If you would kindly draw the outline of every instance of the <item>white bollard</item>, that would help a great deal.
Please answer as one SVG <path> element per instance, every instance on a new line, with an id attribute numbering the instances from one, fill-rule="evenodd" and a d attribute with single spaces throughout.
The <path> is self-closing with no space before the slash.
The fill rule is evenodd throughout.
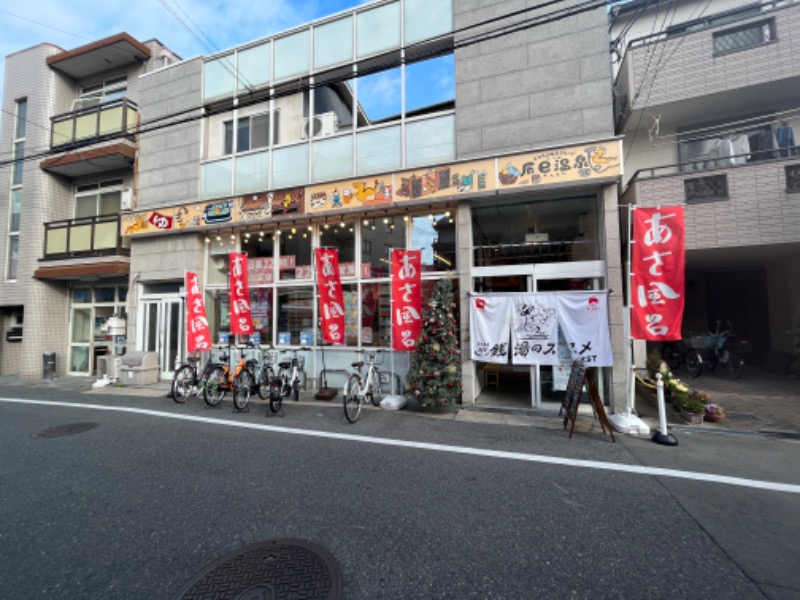
<path id="1" fill-rule="evenodd" d="M 664 445 L 675 446 L 679 443 L 673 435 L 668 433 L 667 424 L 664 394 L 664 386 L 661 373 L 656 373 L 656 380 L 657 398 L 659 413 L 659 431 L 655 432 L 652 437 L 652 441 Z"/>

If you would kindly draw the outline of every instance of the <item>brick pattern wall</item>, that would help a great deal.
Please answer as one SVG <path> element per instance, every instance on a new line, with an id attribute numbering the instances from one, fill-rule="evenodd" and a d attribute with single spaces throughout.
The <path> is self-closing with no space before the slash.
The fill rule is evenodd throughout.
<path id="1" fill-rule="evenodd" d="M 784 169 L 787 164 L 800 164 L 799 159 L 794 161 L 779 161 L 743 166 L 722 171 L 713 171 L 640 180 L 636 184 L 636 194 L 638 205 L 653 206 L 660 204 L 683 203 L 685 198 L 684 180 L 701 176 L 727 174 L 729 196 L 727 200 L 690 205 L 686 209 L 687 230 L 686 249 L 719 248 L 753 245 L 788 243 L 800 241 L 800 194 L 787 194 Z"/>
<path id="2" fill-rule="evenodd" d="M 630 63 L 630 85 L 628 89 L 633 110 L 757 85 L 800 75 L 800 4 L 794 4 L 760 16 L 631 49 L 625 59 L 626 66 Z M 774 16 L 776 41 L 767 44 L 714 57 L 713 33 L 759 21 Z M 637 90 L 642 91 L 634 103 Z"/>

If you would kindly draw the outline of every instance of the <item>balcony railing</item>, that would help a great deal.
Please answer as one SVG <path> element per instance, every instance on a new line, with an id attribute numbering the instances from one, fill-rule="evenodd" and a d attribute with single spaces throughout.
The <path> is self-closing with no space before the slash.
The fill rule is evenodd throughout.
<path id="1" fill-rule="evenodd" d="M 115 214 L 97 216 L 50 222 L 44 224 L 45 230 L 45 253 L 44 260 L 53 260 L 99 256 L 120 255 L 129 255 L 130 239 L 120 235 L 121 225 L 120 215 Z"/>
<path id="2" fill-rule="evenodd" d="M 138 125 L 138 106 L 126 97 L 92 107 L 86 108 L 55 116 L 51 118 L 51 148 L 82 142 L 89 143 L 96 138 L 103 138 L 117 134 L 134 132 Z"/>

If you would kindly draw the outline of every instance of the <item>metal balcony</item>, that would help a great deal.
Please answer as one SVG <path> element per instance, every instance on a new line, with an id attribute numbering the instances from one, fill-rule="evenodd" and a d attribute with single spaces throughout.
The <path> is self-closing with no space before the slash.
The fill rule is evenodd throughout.
<path id="1" fill-rule="evenodd" d="M 83 145 L 91 143 L 95 140 L 99 141 L 112 139 L 117 140 L 119 134 L 131 134 L 135 132 L 138 126 L 138 106 L 126 97 L 108 102 L 58 115 L 51 118 L 51 149 L 57 149 L 66 145 Z"/>
<path id="2" fill-rule="evenodd" d="M 90 257 L 111 256 L 119 255 L 129 256 L 130 239 L 120 235 L 121 227 L 120 215 L 114 214 L 97 216 L 44 223 L 45 231 L 45 248 L 43 261 Z"/>

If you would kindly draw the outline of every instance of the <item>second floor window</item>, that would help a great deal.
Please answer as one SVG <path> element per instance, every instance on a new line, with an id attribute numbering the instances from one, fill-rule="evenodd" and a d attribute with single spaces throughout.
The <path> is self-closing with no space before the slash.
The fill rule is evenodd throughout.
<path id="1" fill-rule="evenodd" d="M 124 75 L 81 87 L 80 98 L 74 102 L 74 109 L 78 110 L 124 98 L 127 94 L 127 76 Z"/>
<path id="2" fill-rule="evenodd" d="M 264 113 L 240 118 L 235 121 L 224 121 L 224 154 L 227 155 L 262 148 L 268 147 L 270 142 L 270 126 L 268 113 Z M 278 113 L 275 113 L 275 129 L 277 132 Z M 273 133 L 272 138 L 274 143 L 276 137 Z M 234 122 L 236 128 L 234 132 Z"/>

